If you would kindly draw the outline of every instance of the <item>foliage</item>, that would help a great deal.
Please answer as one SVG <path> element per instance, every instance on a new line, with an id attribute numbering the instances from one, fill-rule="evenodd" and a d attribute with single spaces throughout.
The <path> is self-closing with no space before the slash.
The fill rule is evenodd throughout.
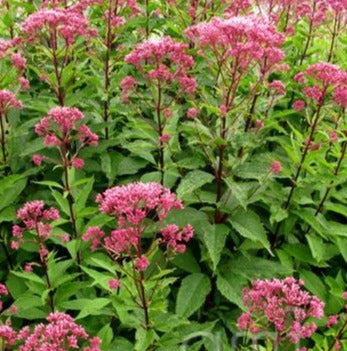
<path id="1" fill-rule="evenodd" d="M 0 134 L 1 151 L 0 174 L 0 350 L 41 350 L 54 330 L 64 330 L 49 347 L 95 351 L 137 350 L 251 350 L 256 337 L 258 350 L 347 350 L 346 271 L 347 256 L 346 123 L 347 91 L 346 52 L 347 3 L 343 0 L 187 0 L 1 0 L 0 5 Z M 324 308 L 324 316 L 309 310 L 309 300 Z M 284 313 L 281 323 L 268 316 Z M 288 295 L 301 298 L 291 302 Z M 296 318 L 304 310 L 305 318 Z"/>

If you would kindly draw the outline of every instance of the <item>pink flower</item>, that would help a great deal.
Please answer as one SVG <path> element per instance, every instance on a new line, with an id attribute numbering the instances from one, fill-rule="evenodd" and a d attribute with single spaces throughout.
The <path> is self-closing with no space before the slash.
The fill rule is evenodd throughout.
<path id="1" fill-rule="evenodd" d="M 339 315 L 330 315 L 328 318 L 328 320 L 326 324 L 326 328 L 330 328 L 338 323 L 339 317 Z"/>
<path id="2" fill-rule="evenodd" d="M 22 90 L 28 90 L 30 88 L 30 84 L 28 80 L 26 78 L 22 77 L 20 77 L 19 80 L 18 80 Z"/>
<path id="3" fill-rule="evenodd" d="M 334 130 L 333 129 L 330 133 L 330 141 L 333 142 L 337 142 L 338 140 L 338 135 L 336 131 Z"/>
<path id="4" fill-rule="evenodd" d="M 335 88 L 333 95 L 333 99 L 332 99 L 335 104 L 343 108 L 346 108 L 347 106 L 347 85 L 340 85 Z"/>
<path id="5" fill-rule="evenodd" d="M 260 119 L 257 119 L 255 122 L 255 128 L 254 126 L 255 132 L 257 132 L 262 128 L 264 127 L 264 121 Z"/>
<path id="6" fill-rule="evenodd" d="M 18 313 L 18 308 L 14 305 L 13 304 L 10 308 L 12 314 L 15 315 Z"/>
<path id="7" fill-rule="evenodd" d="M 18 336 L 17 332 L 9 325 L 0 324 L 0 339 L 2 340 L 2 344 L 6 346 L 8 350 L 12 349 L 12 346 L 16 343 Z"/>
<path id="8" fill-rule="evenodd" d="M 91 250 L 94 251 L 95 251 L 101 242 L 101 238 L 103 238 L 105 234 L 99 227 L 90 227 L 82 237 L 83 242 L 84 241 L 88 241 L 92 240 L 92 245 Z"/>
<path id="9" fill-rule="evenodd" d="M 22 30 L 25 36 L 31 41 L 42 38 L 42 34 L 48 33 L 54 30 L 58 33 L 58 35 L 64 39 L 67 45 L 73 44 L 76 38 L 81 37 L 89 38 L 96 35 L 95 31 L 90 29 L 88 21 L 83 15 L 82 11 L 77 11 L 76 8 L 71 7 L 66 9 L 60 9 L 56 8 L 51 10 L 44 8 L 31 14 L 27 18 L 22 24 Z"/>
<path id="10" fill-rule="evenodd" d="M 186 115 L 188 119 L 192 119 L 196 118 L 198 114 L 198 110 L 195 108 L 189 108 Z"/>
<path id="11" fill-rule="evenodd" d="M 52 350 L 52 351 L 76 349 L 94 351 L 100 351 L 99 344 L 99 339 L 87 339 L 89 337 L 84 328 L 77 324 L 72 317 L 64 313 L 55 312 L 50 314 L 46 319 L 47 319 L 48 324 L 38 324 L 31 334 L 28 329 L 24 328 L 20 334 L 23 338 L 24 344 L 19 347 L 20 351 L 25 351 Z M 87 340 L 91 348 L 81 348 L 82 343 Z"/>
<path id="12" fill-rule="evenodd" d="M 117 279 L 110 279 L 108 282 L 110 289 L 115 290 L 117 290 L 120 286 L 121 285 L 119 280 Z"/>
<path id="13" fill-rule="evenodd" d="M 159 143 L 163 144 L 167 144 L 169 141 L 171 137 L 169 134 L 163 134 L 158 138 L 159 142 Z"/>
<path id="14" fill-rule="evenodd" d="M 17 241 L 11 241 L 10 247 L 12 247 L 10 248 L 16 251 L 19 249 L 19 242 Z"/>
<path id="15" fill-rule="evenodd" d="M 61 242 L 64 243 L 68 243 L 70 240 L 70 235 L 68 234 L 63 234 L 61 237 Z"/>
<path id="16" fill-rule="evenodd" d="M 129 91 L 133 88 L 136 83 L 135 79 L 129 75 L 122 80 L 120 84 L 122 91 L 122 95 L 124 96 L 128 96 Z"/>
<path id="17" fill-rule="evenodd" d="M 188 75 L 188 70 L 194 65 L 194 61 L 192 57 L 186 53 L 188 46 L 187 44 L 175 42 L 171 37 L 167 36 L 158 39 L 147 40 L 137 45 L 135 49 L 124 58 L 126 62 L 134 66 L 144 75 L 146 79 L 159 81 L 163 87 L 165 85 L 170 85 L 175 81 L 178 83 L 182 91 L 192 95 L 196 88 L 196 80 Z M 135 83 L 134 79 L 130 77 L 126 77 L 122 82 L 123 96 L 127 96 L 128 92 Z"/>
<path id="18" fill-rule="evenodd" d="M 37 135 L 45 137 L 44 143 L 45 145 L 60 148 L 60 154 L 66 154 L 66 152 L 70 150 L 72 144 L 76 142 L 78 152 L 88 145 L 97 146 L 99 138 L 95 133 L 92 133 L 90 129 L 85 124 L 79 125 L 84 116 L 77 108 L 63 107 L 58 107 L 50 110 L 48 114 L 40 120 L 40 122 L 35 125 L 35 131 Z M 84 162 L 81 158 L 77 158 L 77 153 L 72 161 L 72 166 L 77 169 L 83 168 Z M 35 156 L 37 163 L 40 160 Z M 62 157 L 62 162 L 67 161 Z"/>
<path id="19" fill-rule="evenodd" d="M 17 100 L 15 96 L 11 91 L 5 90 L 0 90 L 0 116 L 3 117 L 3 114 L 7 113 L 7 111 L 11 108 L 17 109 L 21 109 L 22 105 L 21 101 Z"/>
<path id="20" fill-rule="evenodd" d="M 165 108 L 164 111 L 164 115 L 166 119 L 169 119 L 172 115 L 172 113 L 171 109 L 167 108 Z"/>
<path id="21" fill-rule="evenodd" d="M 282 167 L 279 161 L 273 161 L 270 167 L 270 169 L 272 173 L 272 174 L 276 175 L 281 172 L 282 168 Z"/>
<path id="22" fill-rule="evenodd" d="M 79 135 L 79 139 L 81 143 L 83 143 L 84 146 L 90 145 L 94 147 L 95 147 L 98 145 L 99 139 L 98 135 L 94 133 L 92 133 L 90 129 L 85 125 L 81 125 L 78 129 Z"/>
<path id="23" fill-rule="evenodd" d="M 227 105 L 226 107 L 224 104 L 222 104 L 219 109 L 220 109 L 221 116 L 224 117 L 227 115 L 228 111 Z"/>
<path id="24" fill-rule="evenodd" d="M 170 224 L 163 228 L 161 232 L 162 237 L 159 242 L 162 244 L 166 245 L 168 250 L 172 250 L 175 253 L 181 253 L 185 252 L 186 248 L 186 243 L 192 239 L 194 232 L 193 226 L 189 225 L 185 226 L 181 231 L 178 226 L 174 224 Z"/>
<path id="25" fill-rule="evenodd" d="M 22 57 L 19 53 L 16 53 L 12 55 L 12 62 L 13 66 L 17 68 L 17 69 L 21 71 L 26 69 L 26 59 Z"/>
<path id="26" fill-rule="evenodd" d="M 0 283 L 0 296 L 3 295 L 3 296 L 7 296 L 8 294 L 8 290 L 4 284 Z"/>
<path id="27" fill-rule="evenodd" d="M 34 201 L 28 202 L 21 208 L 17 212 L 17 218 L 23 221 L 24 227 L 14 225 L 12 229 L 12 234 L 16 240 L 11 242 L 11 248 L 18 251 L 19 244 L 23 242 L 23 237 L 22 232 L 25 230 L 36 230 L 37 237 L 35 238 L 40 245 L 40 252 L 41 256 L 46 256 L 46 252 L 42 242 L 48 239 L 51 232 L 51 226 L 47 221 L 59 219 L 59 213 L 57 209 L 53 208 L 45 209 L 45 205 L 43 201 L 36 200 Z"/>
<path id="28" fill-rule="evenodd" d="M 32 272 L 33 270 L 32 265 L 30 264 L 25 264 L 24 269 L 25 272 Z"/>
<path id="29" fill-rule="evenodd" d="M 45 137 L 44 144 L 49 147 L 52 146 L 56 146 L 54 147 L 60 146 L 61 142 L 61 140 L 55 135 L 47 134 Z"/>
<path id="30" fill-rule="evenodd" d="M 264 332 L 276 331 L 280 333 L 279 344 L 286 339 L 292 343 L 297 343 L 302 339 L 310 338 L 317 328 L 316 324 L 312 322 L 306 322 L 311 318 L 322 318 L 323 315 L 324 303 L 316 297 L 311 295 L 302 289 L 303 282 L 290 277 L 281 280 L 277 279 L 267 280 L 257 280 L 252 282 L 251 288 L 245 288 L 243 291 L 243 302 L 247 309 L 238 319 L 238 325 L 239 329 L 252 331 L 252 327 L 257 321 L 257 326 L 261 324 Z"/>
<path id="31" fill-rule="evenodd" d="M 156 211 L 160 219 L 163 220 L 167 215 L 171 209 L 182 209 L 182 203 L 176 199 L 174 194 L 169 190 L 157 183 L 143 183 L 139 182 L 127 185 L 114 187 L 107 190 L 103 193 L 98 195 L 96 199 L 97 203 L 99 203 L 99 208 L 101 212 L 116 216 L 120 226 L 128 222 L 131 224 L 136 225 L 145 219 L 149 212 Z"/>
<path id="32" fill-rule="evenodd" d="M 205 52 L 209 49 L 215 53 L 219 51 L 224 52 L 223 61 L 227 66 L 231 60 L 238 62 L 239 73 L 242 75 L 257 62 L 260 66 L 260 70 L 264 73 L 270 70 L 283 59 L 283 53 L 279 48 L 284 41 L 284 36 L 276 31 L 275 27 L 267 21 L 258 16 L 234 16 L 227 19 L 214 17 L 208 22 L 202 22 L 186 29 L 185 34 L 192 41 L 197 42 L 198 46 Z"/>
<path id="33" fill-rule="evenodd" d="M 135 262 L 135 263 L 134 267 L 140 271 L 145 271 L 147 268 L 149 264 L 149 263 L 148 259 L 144 256 L 140 256 L 142 257 L 137 258 Z"/>
<path id="34" fill-rule="evenodd" d="M 306 83 L 305 82 L 305 80 L 304 73 L 302 72 L 297 73 L 294 77 L 294 80 L 299 83 L 302 84 Z"/>
<path id="35" fill-rule="evenodd" d="M 281 95 L 285 95 L 286 90 L 285 86 L 282 82 L 278 80 L 274 80 L 274 81 L 268 84 L 269 88 L 272 88 L 276 94 Z"/>
<path id="36" fill-rule="evenodd" d="M 76 169 L 81 169 L 84 167 L 84 163 L 85 164 L 83 159 L 79 158 L 74 158 L 72 162 L 72 166 Z"/>
<path id="37" fill-rule="evenodd" d="M 305 106 L 305 102 L 302 100 L 299 100 L 295 101 L 293 105 L 293 109 L 297 111 L 301 111 L 304 107 Z"/>

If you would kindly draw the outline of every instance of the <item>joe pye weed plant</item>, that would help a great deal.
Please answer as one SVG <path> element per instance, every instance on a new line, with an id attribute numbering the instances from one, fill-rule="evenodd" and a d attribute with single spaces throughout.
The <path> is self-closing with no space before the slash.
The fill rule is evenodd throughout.
<path id="1" fill-rule="evenodd" d="M 343 0 L 218 0 L 214 1 L 148 0 L 59 0 L 29 1 L 4 0 L 0 2 L 0 133 L 1 150 L 0 185 L 0 350 L 34 351 L 129 351 L 225 350 L 318 351 L 347 350 L 346 293 L 347 231 L 346 152 L 347 144 L 346 113 L 347 98 L 346 45 L 347 2 Z"/>

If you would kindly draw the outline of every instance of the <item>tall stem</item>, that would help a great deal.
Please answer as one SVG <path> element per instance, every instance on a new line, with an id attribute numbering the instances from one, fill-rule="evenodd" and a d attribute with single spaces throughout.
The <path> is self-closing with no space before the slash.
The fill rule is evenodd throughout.
<path id="1" fill-rule="evenodd" d="M 334 341 L 330 346 L 328 350 L 328 351 L 332 351 L 336 343 L 336 341 L 338 341 L 343 336 L 345 331 L 347 327 L 347 317 L 345 317 L 345 321 L 335 338 Z"/>
<path id="2" fill-rule="evenodd" d="M 112 44 L 111 22 L 112 12 L 112 0 L 109 0 L 108 11 L 107 23 L 106 44 L 106 49 L 105 68 L 104 89 L 106 97 L 105 96 L 104 107 L 104 121 L 107 122 L 109 117 L 109 100 L 108 93 L 109 95 L 110 77 L 110 59 Z M 109 130 L 107 126 L 105 128 L 105 138 L 108 139 L 109 137 Z"/>
<path id="3" fill-rule="evenodd" d="M 331 185 L 333 184 L 333 180 L 332 180 L 326 190 L 315 212 L 314 216 L 318 216 L 318 215 L 323 209 L 326 200 L 327 200 L 331 190 Z M 338 161 L 333 174 L 334 176 L 338 176 L 343 160 L 346 154 L 347 144 L 345 140 L 342 145 L 342 149 L 341 154 Z M 307 234 L 311 231 L 311 226 L 308 226 L 308 227 L 305 233 Z"/>
<path id="4" fill-rule="evenodd" d="M 8 264 L 11 270 L 13 270 L 14 267 L 12 262 L 11 257 L 7 248 L 5 241 L 4 235 L 2 231 L 0 231 L 0 238 L 1 244 L 3 248 L 6 258 Z"/>
<path id="5" fill-rule="evenodd" d="M 224 159 L 225 145 L 218 145 L 218 164 L 217 168 L 215 172 L 215 179 L 217 187 L 216 198 L 216 208 L 214 216 L 215 223 L 221 223 L 225 220 L 225 216 L 221 212 L 218 207 L 218 203 L 219 203 L 222 197 L 223 193 L 223 177 Z M 235 86 L 236 77 L 237 69 L 238 64 L 236 59 L 236 62 L 233 62 L 233 71 L 230 85 L 227 89 L 225 100 L 225 105 L 227 109 L 226 113 L 229 111 L 233 103 L 234 97 L 236 91 L 237 85 Z M 226 116 L 221 115 L 221 122 L 220 137 L 224 142 L 226 135 L 227 128 L 226 121 Z"/>
<path id="6" fill-rule="evenodd" d="M 323 103 L 319 103 L 316 114 L 316 116 L 311 127 L 310 135 L 309 136 L 302 155 L 297 171 L 293 180 L 292 183 L 291 189 L 284 207 L 286 210 L 288 209 L 297 184 L 297 181 L 301 173 L 304 162 L 308 154 L 309 149 L 311 145 L 312 139 L 313 141 L 313 136 L 317 127 L 318 122 L 319 120 L 321 109 L 323 105 Z"/>
<path id="7" fill-rule="evenodd" d="M 52 286 L 49 276 L 48 272 L 48 268 L 47 264 L 46 257 L 40 253 L 40 257 L 41 265 L 42 269 L 43 269 L 46 280 L 47 286 L 49 290 L 49 304 L 52 312 L 54 312 L 54 301 L 53 297 Z M 36 224 L 36 229 L 38 241 L 40 248 L 43 247 L 43 243 L 41 237 L 40 230 L 37 222 Z"/>
<path id="8" fill-rule="evenodd" d="M 311 21 L 310 19 L 309 30 L 307 37 L 306 43 L 304 49 L 304 50 L 301 56 L 299 65 L 302 65 L 303 61 L 305 60 L 310 43 L 312 38 L 313 26 L 313 18 Z"/>
<path id="9" fill-rule="evenodd" d="M 333 30 L 331 43 L 327 61 L 330 62 L 332 61 L 333 55 L 334 50 L 335 42 L 338 32 L 337 30 L 338 26 L 338 18 L 339 14 L 337 12 L 335 18 L 334 22 L 334 26 Z"/>
<path id="10" fill-rule="evenodd" d="M 0 114 L 0 120 L 1 138 L 1 142 L 2 152 L 3 160 L 6 165 L 7 162 L 6 150 L 5 143 L 5 128 L 3 119 L 6 117 L 1 113 Z"/>
<path id="11" fill-rule="evenodd" d="M 161 184 L 163 184 L 164 180 L 164 165 L 165 167 L 164 160 L 164 144 L 161 138 L 163 134 L 163 125 L 161 119 L 161 114 L 162 94 L 162 89 L 160 81 L 158 79 L 158 100 L 156 106 L 156 113 L 158 126 L 159 142 L 159 151 L 158 149 L 159 155 L 159 163 L 161 178 Z"/>
<path id="12" fill-rule="evenodd" d="M 149 0 L 147 0 L 145 1 L 146 11 L 146 39 L 150 38 L 149 37 L 149 20 L 150 16 L 149 11 Z"/>
<path id="13" fill-rule="evenodd" d="M 76 238 L 77 238 L 77 231 L 75 214 L 73 208 L 73 202 L 74 204 L 73 198 L 71 193 L 70 182 L 69 183 L 68 166 L 66 160 L 64 163 L 64 171 L 65 185 L 65 189 L 67 193 L 68 207 L 69 205 L 70 220 L 72 227 L 73 233 L 73 237 Z"/>
<path id="14" fill-rule="evenodd" d="M 140 293 L 141 304 L 143 308 L 144 312 L 145 325 L 145 329 L 148 330 L 150 326 L 149 315 L 148 307 L 148 303 L 146 297 L 144 285 L 145 277 L 144 279 L 144 274 L 141 270 L 140 273 L 140 282 L 139 280 L 140 285 L 140 289 L 141 295 Z"/>
<path id="15" fill-rule="evenodd" d="M 289 208 L 297 183 L 299 177 L 301 173 L 303 165 L 305 161 L 313 139 L 313 136 L 317 127 L 320 116 L 321 110 L 324 104 L 324 98 L 326 90 L 325 88 L 321 100 L 318 105 L 315 118 L 311 127 L 310 134 L 308 138 L 298 167 L 295 176 L 292 180 L 292 185 L 287 199 L 284 208 L 286 211 Z M 272 244 L 272 248 L 274 248 L 278 241 L 278 234 L 280 227 L 281 222 L 278 222 L 275 231 L 274 236 L 274 240 Z"/>
<path id="16" fill-rule="evenodd" d="M 51 36 L 52 55 L 53 59 L 54 72 L 56 77 L 57 83 L 57 90 L 56 92 L 57 96 L 60 106 L 64 106 L 64 93 L 61 84 L 61 73 L 59 73 L 58 61 L 57 54 L 57 39 L 56 30 L 54 30 L 52 35 Z"/>
<path id="17" fill-rule="evenodd" d="M 12 23 L 9 28 L 10 36 L 12 40 L 14 37 L 14 29 Z M 7 0 L 5 0 L 5 5 L 8 12 L 9 15 L 10 9 L 10 5 Z"/>

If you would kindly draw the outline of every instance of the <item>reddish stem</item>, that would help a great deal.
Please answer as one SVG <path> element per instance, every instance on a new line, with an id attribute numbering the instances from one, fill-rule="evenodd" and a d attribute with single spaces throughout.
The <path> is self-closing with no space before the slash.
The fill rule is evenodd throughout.
<path id="1" fill-rule="evenodd" d="M 0 139 L 1 144 L 3 159 L 3 160 L 6 165 L 7 161 L 6 151 L 5 142 L 5 128 L 3 118 L 5 117 L 1 112 L 0 114 L 0 121 L 1 137 L 1 141 Z"/>

